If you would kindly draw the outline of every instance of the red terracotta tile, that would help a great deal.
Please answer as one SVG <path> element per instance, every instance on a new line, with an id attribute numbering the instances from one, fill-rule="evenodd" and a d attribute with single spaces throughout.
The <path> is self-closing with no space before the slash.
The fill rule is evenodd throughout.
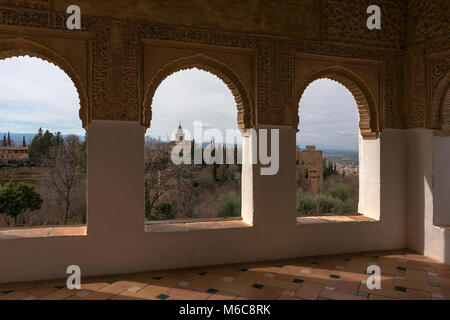
<path id="1" fill-rule="evenodd" d="M 310 282 L 306 282 L 302 283 L 300 287 L 295 294 L 295 297 L 301 298 L 303 299 L 314 300 L 318 298 L 320 293 L 324 287 L 324 285 L 316 283 Z"/>

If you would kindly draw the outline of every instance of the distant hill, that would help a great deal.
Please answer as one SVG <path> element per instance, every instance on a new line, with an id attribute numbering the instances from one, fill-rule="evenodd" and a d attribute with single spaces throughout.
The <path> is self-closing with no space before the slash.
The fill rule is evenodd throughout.
<path id="1" fill-rule="evenodd" d="M 25 140 L 27 144 L 28 145 L 29 145 L 36 134 L 34 133 L 12 133 L 11 131 L 10 135 L 11 139 L 13 142 L 15 146 L 21 146 L 23 141 L 23 137 L 25 136 Z M 5 132 L 7 133 L 0 132 L 0 146 L 3 141 L 3 138 L 4 134 L 7 138 L 8 134 L 9 133 Z M 81 140 L 84 140 L 84 135 L 82 136 L 78 135 Z M 69 135 L 63 135 L 63 137 L 67 136 Z"/>
<path id="2" fill-rule="evenodd" d="M 300 145 L 301 149 L 305 149 L 306 144 L 307 145 L 311 145 L 316 146 L 316 149 L 319 150 L 323 151 L 323 153 L 330 153 L 334 154 L 338 153 L 343 154 L 358 154 L 358 150 L 356 148 L 356 150 L 349 148 L 342 147 L 336 146 L 325 145 L 310 143 L 300 143 Z"/>

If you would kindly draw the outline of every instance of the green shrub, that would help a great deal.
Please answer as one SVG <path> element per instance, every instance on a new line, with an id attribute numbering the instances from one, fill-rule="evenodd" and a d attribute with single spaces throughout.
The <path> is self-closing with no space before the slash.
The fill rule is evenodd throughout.
<path id="1" fill-rule="evenodd" d="M 342 213 L 354 213 L 356 212 L 355 208 L 354 208 L 351 200 L 350 199 L 347 201 L 342 203 Z"/>
<path id="2" fill-rule="evenodd" d="M 77 216 L 72 216 L 74 217 L 68 218 L 67 223 L 67 225 L 82 225 L 84 223 L 82 218 Z M 59 224 L 63 225 L 64 223 L 62 222 Z"/>
<path id="3" fill-rule="evenodd" d="M 22 182 L 16 183 L 10 181 L 6 183 L 0 190 L 0 213 L 4 213 L 9 216 L 13 217 L 16 225 L 16 219 L 18 215 L 28 210 L 33 211 L 39 210 L 43 201 L 39 193 L 36 191 L 34 186 L 30 184 Z"/>
<path id="4" fill-rule="evenodd" d="M 241 215 L 241 202 L 239 197 L 233 192 L 230 192 L 220 196 L 218 201 L 218 205 L 216 213 L 217 218 L 218 217 L 237 217 Z"/>
<path id="5" fill-rule="evenodd" d="M 340 199 L 332 197 L 333 196 L 320 194 L 317 198 L 319 209 L 319 213 L 325 214 L 326 213 L 340 213 L 342 210 L 342 202 Z"/>
<path id="6" fill-rule="evenodd" d="M 175 212 L 171 204 L 166 202 L 160 202 L 155 208 L 155 220 L 167 220 L 174 219 L 175 217 Z"/>
<path id="7" fill-rule="evenodd" d="M 346 185 L 339 183 L 341 184 L 337 184 L 334 188 L 330 189 L 329 194 L 333 198 L 341 200 L 342 202 L 346 202 L 349 201 L 350 197 L 349 190 L 348 192 L 348 188 Z"/>
<path id="8" fill-rule="evenodd" d="M 307 214 L 314 213 L 316 210 L 317 206 L 316 201 L 313 197 L 303 194 L 302 190 L 300 189 L 299 189 L 296 196 L 296 204 L 297 212 L 299 212 L 303 214 Z"/>

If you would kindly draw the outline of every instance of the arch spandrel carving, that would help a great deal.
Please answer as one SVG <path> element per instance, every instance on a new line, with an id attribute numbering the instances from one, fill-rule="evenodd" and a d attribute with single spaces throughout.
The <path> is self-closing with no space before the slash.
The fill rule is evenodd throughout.
<path id="1" fill-rule="evenodd" d="M 176 59 L 168 63 L 156 72 L 150 81 L 145 87 L 144 95 L 143 108 L 141 115 L 141 124 L 150 128 L 151 119 L 152 115 L 151 111 L 154 94 L 161 83 L 169 76 L 174 73 L 184 70 L 195 68 L 211 73 L 223 81 L 228 87 L 234 96 L 238 111 L 237 122 L 239 128 L 243 129 L 253 127 L 253 117 L 254 109 L 252 100 L 247 89 L 239 77 L 229 66 L 217 60 L 200 53 L 193 55 Z"/>
<path id="2" fill-rule="evenodd" d="M 438 110 L 438 129 L 450 130 L 450 72 L 448 72 L 441 82 L 437 89 L 437 92 L 432 102 L 432 109 Z"/>
<path id="3" fill-rule="evenodd" d="M 298 87 L 295 88 L 294 127 L 297 128 L 300 120 L 298 113 L 299 104 L 304 92 L 309 85 L 316 80 L 325 78 L 339 82 L 351 92 L 356 101 L 359 113 L 359 126 L 362 137 L 374 137 L 380 130 L 380 111 L 375 99 L 369 87 L 365 81 L 355 73 L 347 68 L 340 66 L 331 66 L 319 69 L 311 73 L 303 79 Z"/>
<path id="4" fill-rule="evenodd" d="M 86 90 L 78 74 L 69 62 L 63 57 L 54 51 L 36 42 L 22 38 L 9 38 L 7 39 L 0 39 L 0 59 L 4 59 L 19 56 L 27 56 L 39 58 L 45 61 L 52 63 L 66 73 L 73 82 L 77 90 L 80 102 L 80 106 L 79 115 L 84 129 L 89 123 L 91 118 L 90 114 L 89 101 Z"/>

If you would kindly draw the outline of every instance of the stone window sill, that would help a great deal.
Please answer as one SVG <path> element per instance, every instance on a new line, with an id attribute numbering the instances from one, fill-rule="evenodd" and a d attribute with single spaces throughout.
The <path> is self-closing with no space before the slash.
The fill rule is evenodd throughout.
<path id="1" fill-rule="evenodd" d="M 229 229 L 244 228 L 250 228 L 251 226 L 242 221 L 242 218 L 214 218 L 212 219 L 200 219 L 178 220 L 150 221 L 146 221 L 145 226 L 145 232 L 151 233 L 174 232 L 183 232 L 203 230 Z"/>
<path id="2" fill-rule="evenodd" d="M 450 226 L 446 225 L 434 225 L 434 227 L 445 230 L 450 230 Z"/>
<path id="3" fill-rule="evenodd" d="M 78 226 L 54 226 L 32 227 L 8 228 L 0 228 L 0 240 L 10 239 L 29 238 L 45 238 L 50 237 L 73 236 L 87 236 L 87 229 L 86 225 Z"/>
<path id="4" fill-rule="evenodd" d="M 380 221 L 361 215 L 355 215 L 353 216 L 317 216 L 301 217 L 297 217 L 297 225 L 299 226 L 303 225 L 320 224 L 341 223 L 356 222 L 377 222 Z"/>

